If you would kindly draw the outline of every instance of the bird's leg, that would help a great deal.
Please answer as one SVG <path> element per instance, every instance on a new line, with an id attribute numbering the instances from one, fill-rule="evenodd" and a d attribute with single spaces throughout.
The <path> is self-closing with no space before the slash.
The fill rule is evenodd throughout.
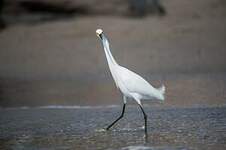
<path id="1" fill-rule="evenodd" d="M 140 107 L 142 111 L 144 117 L 145 125 L 145 132 L 147 135 L 147 116 L 141 104 L 139 104 Z"/>
<path id="2" fill-rule="evenodd" d="M 118 121 L 123 117 L 125 110 L 126 103 L 124 103 L 123 106 L 122 112 L 120 116 L 112 123 L 105 129 L 108 130 Z"/>

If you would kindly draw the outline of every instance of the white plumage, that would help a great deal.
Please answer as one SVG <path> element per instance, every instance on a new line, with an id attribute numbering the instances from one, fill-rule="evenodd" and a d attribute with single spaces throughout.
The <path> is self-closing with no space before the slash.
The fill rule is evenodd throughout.
<path id="1" fill-rule="evenodd" d="M 107 128 L 107 130 L 112 126 L 120 119 L 123 117 L 126 101 L 127 97 L 133 98 L 139 105 L 143 113 L 145 121 L 145 131 L 147 131 L 146 124 L 147 124 L 146 120 L 147 116 L 144 111 L 140 100 L 143 99 L 158 99 L 163 101 L 164 99 L 165 87 L 164 85 L 161 87 L 157 89 L 155 88 L 151 85 L 144 79 L 142 77 L 126 68 L 119 65 L 117 63 L 111 53 L 108 40 L 101 29 L 97 29 L 96 32 L 97 36 L 101 39 L 104 49 L 104 50 L 111 73 L 116 84 L 117 88 L 119 88 L 123 95 L 124 104 L 123 109 L 121 116 L 117 119 L 110 125 Z"/>

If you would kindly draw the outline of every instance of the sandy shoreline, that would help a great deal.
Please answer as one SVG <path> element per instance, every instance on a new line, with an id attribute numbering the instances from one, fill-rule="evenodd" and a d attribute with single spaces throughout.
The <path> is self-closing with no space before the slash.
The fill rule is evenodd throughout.
<path id="1" fill-rule="evenodd" d="M 21 107 L 25 106 L 30 107 L 34 107 L 50 105 L 69 105 L 88 106 L 111 105 L 121 105 L 121 94 L 116 88 L 110 76 L 105 78 L 95 78 L 87 80 L 67 79 L 44 79 L 38 80 L 32 79 L 20 80 L 16 79 L 0 80 L 0 89 L 1 93 L 0 98 L 1 98 L 0 105 L 2 107 Z M 142 101 L 144 104 L 159 107 L 186 107 L 209 106 L 220 106 L 225 105 L 226 93 L 226 73 L 218 73 L 208 74 L 204 74 L 175 74 L 164 76 L 159 75 L 151 76 L 146 75 L 146 79 L 156 87 L 160 86 L 161 84 L 165 84 L 167 90 L 166 95 L 166 99 L 163 104 L 155 100 L 146 100 Z"/>
<path id="2" fill-rule="evenodd" d="M 58 105 L 112 105 L 121 103 L 120 93 L 116 90 L 106 62 L 103 50 L 95 33 L 96 28 L 102 28 L 106 33 L 110 40 L 112 52 L 119 64 L 139 74 L 150 82 L 153 86 L 158 87 L 163 83 L 167 88 L 165 106 L 179 106 L 184 107 L 201 105 L 218 106 L 225 104 L 226 94 L 226 64 L 226 39 L 225 35 L 226 27 L 225 9 L 226 3 L 221 0 L 168 0 L 162 2 L 166 9 L 167 13 L 164 17 L 154 16 L 149 16 L 142 18 L 130 18 L 126 17 L 105 15 L 89 16 L 76 16 L 69 19 L 62 19 L 31 24 L 25 22 L 12 25 L 0 32 L 0 106 L 7 107 Z"/>

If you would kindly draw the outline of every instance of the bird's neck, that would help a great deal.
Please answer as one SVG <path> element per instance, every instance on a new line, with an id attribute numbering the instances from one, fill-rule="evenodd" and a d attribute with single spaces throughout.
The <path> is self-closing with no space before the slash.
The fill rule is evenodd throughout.
<path id="1" fill-rule="evenodd" d="M 108 64 L 110 68 L 118 65 L 113 56 L 112 55 L 109 45 L 109 43 L 107 39 L 105 38 L 107 37 L 103 37 L 103 43 L 104 49 Z"/>

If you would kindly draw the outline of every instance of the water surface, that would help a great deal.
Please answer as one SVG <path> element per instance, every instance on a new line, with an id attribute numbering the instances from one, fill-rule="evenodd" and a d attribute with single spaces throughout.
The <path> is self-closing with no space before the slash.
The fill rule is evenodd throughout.
<path id="1" fill-rule="evenodd" d="M 48 149 L 46 150 L 56 149 L 123 149 L 121 150 L 134 149 L 169 150 L 202 149 L 226 149 L 226 107 L 204 108 L 153 108 L 147 105 L 145 109 L 148 115 L 148 133 L 146 137 L 143 128 L 143 117 L 139 109 L 134 106 L 127 107 L 125 117 L 110 131 L 105 131 L 104 128 L 120 114 L 121 108 L 118 106 L 111 106 L 107 107 L 51 107 L 2 109 L 0 111 L 0 149 L 21 149 L 25 150 L 34 149 Z"/>

